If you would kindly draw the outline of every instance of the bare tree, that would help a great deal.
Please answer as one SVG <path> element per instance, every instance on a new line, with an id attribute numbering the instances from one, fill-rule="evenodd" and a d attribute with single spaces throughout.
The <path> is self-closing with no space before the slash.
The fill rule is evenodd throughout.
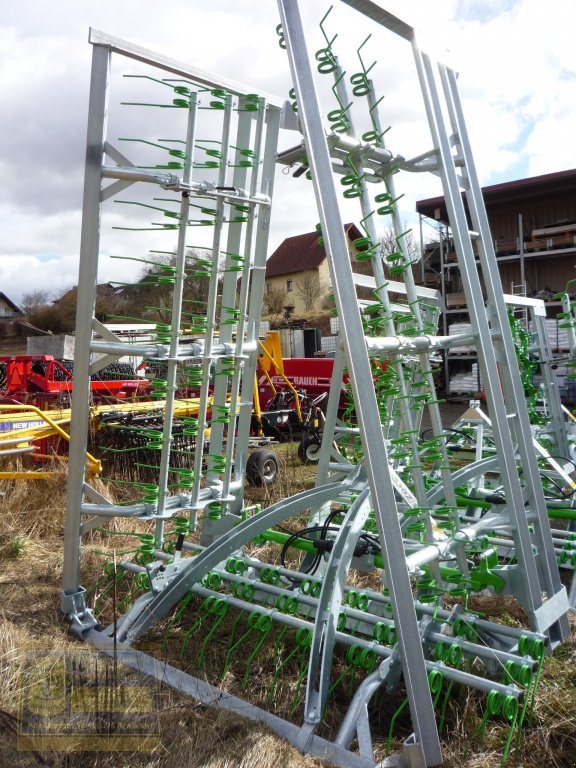
<path id="1" fill-rule="evenodd" d="M 39 289 L 30 292 L 23 295 L 20 306 L 24 313 L 24 314 L 29 315 L 41 308 L 46 307 L 49 303 L 49 293 L 45 290 Z"/>
<path id="2" fill-rule="evenodd" d="M 394 229 L 389 229 L 381 235 L 380 240 L 383 255 L 386 260 L 384 263 L 390 267 L 396 264 L 406 265 L 402 255 L 402 248 L 405 248 L 407 259 L 411 266 L 419 262 L 421 257 L 420 245 L 411 229 L 396 237 Z M 395 260 L 387 257 L 391 257 L 397 253 L 399 257 Z"/>
<path id="3" fill-rule="evenodd" d="M 122 294 L 125 314 L 139 316 L 145 319 L 160 322 L 170 323 L 171 317 L 173 287 L 175 279 L 175 258 L 173 254 L 154 254 L 148 261 L 137 282 L 125 288 Z M 211 252 L 205 249 L 190 248 L 186 251 L 184 290 L 185 316 L 190 315 L 205 315 L 205 303 L 208 297 L 210 277 L 212 271 Z M 218 265 L 218 280 L 221 276 L 221 269 Z"/>
<path id="4" fill-rule="evenodd" d="M 296 292 L 303 302 L 305 311 L 310 311 L 314 308 L 316 303 L 324 294 L 326 290 L 317 273 L 308 271 L 304 275 L 301 280 L 295 282 Z"/>
<path id="5" fill-rule="evenodd" d="M 264 294 L 264 304 L 269 314 L 282 314 L 286 300 L 287 292 L 280 288 L 276 288 Z"/>

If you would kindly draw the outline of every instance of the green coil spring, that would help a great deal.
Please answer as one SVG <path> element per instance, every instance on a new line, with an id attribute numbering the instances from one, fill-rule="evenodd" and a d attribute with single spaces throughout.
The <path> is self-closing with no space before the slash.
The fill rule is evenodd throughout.
<path id="1" fill-rule="evenodd" d="M 156 342 L 162 344 L 169 344 L 171 340 L 172 326 L 168 324 L 162 323 L 157 323 L 155 331 L 156 337 Z"/>
<path id="2" fill-rule="evenodd" d="M 259 112 L 262 108 L 263 103 L 261 98 L 258 94 L 250 93 L 244 95 L 243 100 L 243 108 L 236 109 L 239 112 Z M 246 167 L 253 167 L 251 165 Z M 246 150 L 247 152 L 251 150 Z"/>
<path id="3" fill-rule="evenodd" d="M 282 24 L 279 24 L 276 28 L 276 34 L 277 34 L 279 38 L 278 43 L 280 48 L 285 49 L 286 49 L 286 43 L 284 34 Z"/>
<path id="4" fill-rule="evenodd" d="M 221 474 L 226 471 L 227 464 L 226 457 L 218 454 L 208 454 L 208 466 L 211 471 L 217 474 Z"/>
<path id="5" fill-rule="evenodd" d="M 223 270 L 228 273 L 240 273 L 244 271 L 246 264 L 246 258 L 241 255 L 229 252 L 223 251 L 223 253 L 231 263 Z M 250 206 L 235 206 L 235 209 L 247 213 L 251 211 Z"/>
<path id="6" fill-rule="evenodd" d="M 231 356 L 227 357 L 223 357 L 219 359 L 219 366 L 217 366 L 216 375 L 233 376 L 236 371 L 236 361 L 234 357 Z"/>
<path id="7" fill-rule="evenodd" d="M 212 424 L 229 424 L 231 416 L 231 410 L 230 406 L 226 405 L 216 405 L 213 409 L 211 421 Z"/>
<path id="8" fill-rule="evenodd" d="M 168 554 L 174 554 L 175 550 L 176 542 L 179 536 L 187 536 L 190 531 L 190 522 L 188 518 L 184 516 L 175 516 L 170 519 L 170 523 L 172 524 L 172 529 L 165 534 L 165 540 L 162 549 Z"/>

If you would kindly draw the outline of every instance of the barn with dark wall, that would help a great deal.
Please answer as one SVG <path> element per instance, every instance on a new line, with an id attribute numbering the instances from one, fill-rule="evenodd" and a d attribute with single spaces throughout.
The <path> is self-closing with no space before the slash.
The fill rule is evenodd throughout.
<path id="1" fill-rule="evenodd" d="M 540 298 L 546 302 L 549 330 L 554 351 L 563 352 L 563 347 L 558 316 L 563 309 L 554 294 L 567 290 L 576 296 L 576 168 L 530 178 L 488 186 L 482 189 L 504 293 Z M 437 197 L 418 201 L 415 207 L 421 218 L 424 245 L 420 278 L 424 283 L 438 287 L 444 294 L 446 307 L 443 318 L 444 333 L 458 332 L 467 322 L 466 302 L 462 290 L 444 197 Z M 474 394 L 482 389 L 474 365 L 474 350 L 464 349 L 451 352 L 445 363 L 446 392 L 456 394 L 458 387 L 464 388 L 463 394 Z"/>

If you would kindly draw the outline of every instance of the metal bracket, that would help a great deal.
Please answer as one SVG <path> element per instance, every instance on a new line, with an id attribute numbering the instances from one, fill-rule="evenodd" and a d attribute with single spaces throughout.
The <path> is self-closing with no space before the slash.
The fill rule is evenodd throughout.
<path id="1" fill-rule="evenodd" d="M 86 607 L 85 599 L 86 589 L 80 586 L 76 591 L 62 591 L 61 596 L 61 609 L 66 615 L 71 625 L 71 633 L 82 639 L 87 632 L 99 626 L 98 622 L 94 616 L 91 610 Z"/>

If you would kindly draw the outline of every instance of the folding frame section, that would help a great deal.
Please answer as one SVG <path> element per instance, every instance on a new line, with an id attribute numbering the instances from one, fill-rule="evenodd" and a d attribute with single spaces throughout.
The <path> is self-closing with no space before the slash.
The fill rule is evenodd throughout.
<path id="1" fill-rule="evenodd" d="M 168 647 L 174 630 L 182 659 L 191 651 L 200 667 L 213 638 L 225 626 L 223 676 L 238 662 L 245 701 L 164 662 L 159 673 L 142 653 L 132 657 L 145 674 L 154 674 L 199 698 L 264 721 L 299 748 L 343 766 L 435 766 L 443 762 L 436 714 L 445 712 L 455 683 L 472 687 L 488 696 L 495 713 L 506 711 L 514 734 L 535 691 L 543 656 L 566 637 L 568 600 L 557 569 L 559 535 L 552 534 L 516 352 L 453 73 L 421 50 L 412 28 L 369 0 L 345 0 L 345 5 L 411 44 L 432 140 L 432 149 L 411 161 L 385 147 L 378 99 L 359 45 L 360 71 L 348 85 L 322 18 L 325 47 L 311 55 L 297 0 L 278 0 L 280 44 L 288 54 L 302 144 L 275 156 L 279 126 L 291 123 L 280 101 L 101 34 L 92 32 L 93 58 L 84 203 L 62 606 L 76 634 L 111 653 L 122 653 L 152 632 Z M 244 473 L 247 461 L 275 160 L 307 171 L 313 185 L 340 333 L 315 485 L 261 508 L 245 504 Z M 152 230 L 175 236 L 171 255 L 155 266 L 156 284 L 170 286 L 171 301 L 151 340 L 130 346 L 148 365 L 152 402 L 111 406 L 106 425 L 131 446 L 122 466 L 149 479 L 130 478 L 138 497 L 124 502 L 108 500 L 86 481 L 84 461 L 91 422 L 90 379 L 107 361 L 125 354 L 127 346 L 95 318 L 101 225 L 106 205 L 131 186 L 141 191 L 130 204 L 165 217 Z M 458 337 L 438 335 L 439 295 L 415 284 L 412 253 L 398 211 L 395 178 L 402 172 L 432 171 L 441 177 L 471 318 L 471 331 Z M 171 96 L 155 105 L 164 118 L 175 109 L 184 117 L 182 138 L 140 137 L 124 154 L 107 135 L 106 115 L 112 57 L 155 68 L 161 75 L 144 74 L 142 84 Z M 463 342 L 476 348 L 485 385 L 488 414 L 478 414 L 478 428 L 453 429 L 443 424 L 434 365 L 441 351 Z M 132 519 L 135 530 L 120 532 L 138 544 L 107 565 L 88 606 L 81 576 L 82 536 L 114 519 Z M 275 705 L 280 678 L 293 674 L 294 698 L 282 717 L 268 712 L 249 687 L 251 670 L 267 640 L 275 656 L 269 698 Z M 527 613 L 528 626 L 511 629 L 469 611 L 467 597 L 486 591 L 513 595 Z M 398 690 L 406 697 L 389 719 L 388 748 L 398 715 L 409 710 L 412 731 L 392 756 L 379 761 L 371 719 L 374 707 L 390 708 Z M 352 263 L 335 183 L 339 176 L 346 199 L 358 201 L 362 236 L 353 243 L 365 270 Z M 312 63 L 314 57 L 339 107 L 327 112 L 332 129 L 327 132 Z M 348 682 L 345 701 L 333 724 L 325 716 L 342 681 Z M 189 235 L 199 225 L 212 233 L 202 253 L 190 249 Z M 567 448 L 558 401 L 552 400 L 553 439 Z M 394 248 L 388 253 L 379 240 L 378 216 L 391 224 Z M 526 303 L 538 331 L 541 357 L 548 355 L 537 305 Z M 357 137 L 351 107 L 354 100 L 368 124 Z M 187 294 L 190 276 L 204 280 L 202 299 Z M 151 166 L 141 146 L 169 154 Z M 121 584 L 121 611 L 107 599 Z M 482 291 L 474 250 L 479 254 L 486 295 Z M 473 455 L 462 466 L 452 461 L 454 454 Z M 142 197 L 149 190 L 163 190 L 161 199 Z M 426 414 L 431 425 L 426 436 L 420 432 Z M 461 192 L 473 217 L 469 228 Z M 357 571 L 370 586 L 357 587 Z M 124 451 L 113 440 L 106 451 Z M 342 408 L 343 387 L 350 397 Z"/>

